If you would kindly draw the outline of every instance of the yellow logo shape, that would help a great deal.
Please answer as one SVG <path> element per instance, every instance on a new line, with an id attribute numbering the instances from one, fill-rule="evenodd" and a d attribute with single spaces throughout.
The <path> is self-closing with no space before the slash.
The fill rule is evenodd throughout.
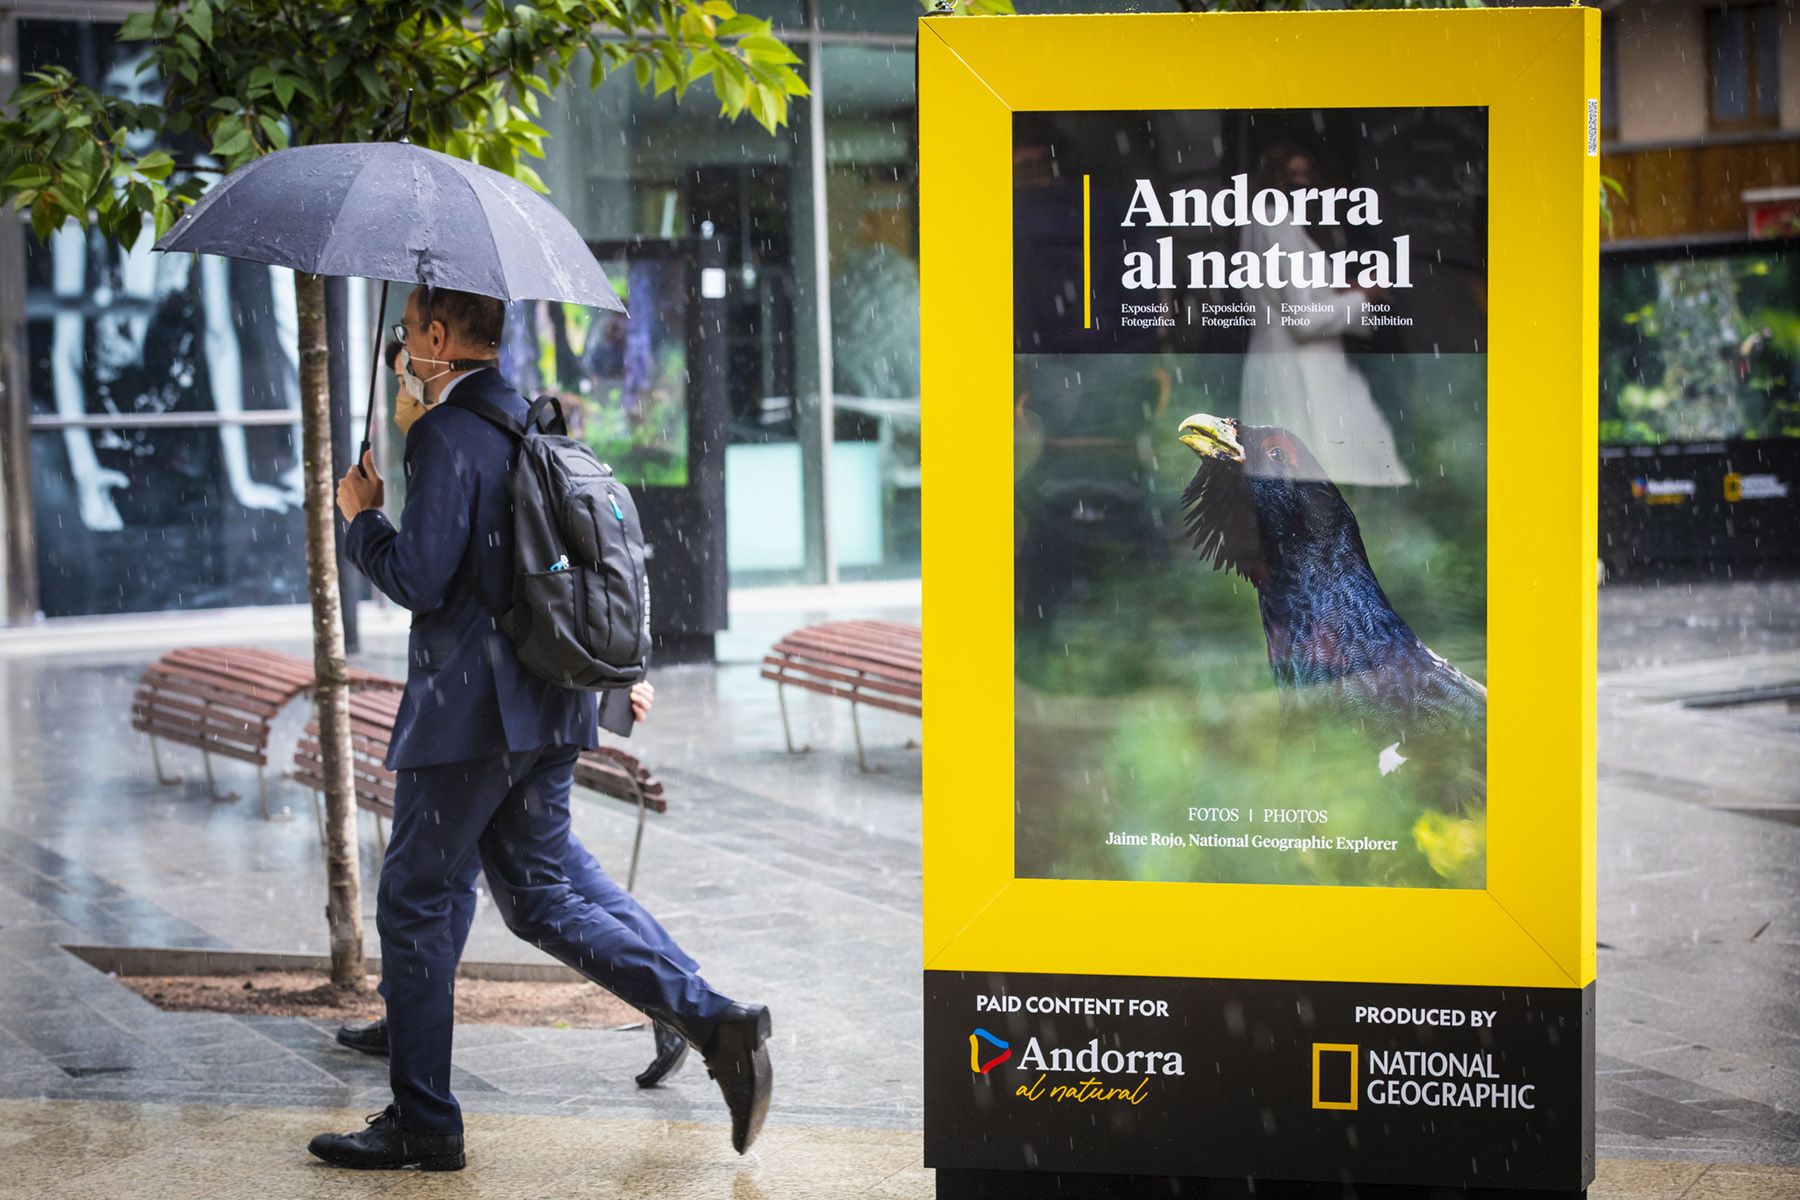
<path id="1" fill-rule="evenodd" d="M 1359 1097 L 1357 1060 L 1360 1048 L 1354 1044 L 1314 1043 L 1312 1047 L 1311 1072 L 1311 1101 L 1313 1109 L 1357 1110 Z M 1321 1056 L 1329 1052 L 1349 1054 L 1349 1099 L 1345 1101 L 1326 1101 L 1321 1098 Z"/>

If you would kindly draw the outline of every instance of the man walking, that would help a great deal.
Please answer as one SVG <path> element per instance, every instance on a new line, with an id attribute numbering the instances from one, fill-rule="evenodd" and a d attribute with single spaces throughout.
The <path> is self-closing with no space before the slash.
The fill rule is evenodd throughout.
<path id="1" fill-rule="evenodd" d="M 699 970 L 648 911 L 604 872 L 585 845 L 571 832 L 564 867 L 575 890 L 631 928 L 638 935 L 689 970 Z M 633 726 L 646 719 L 654 703 L 654 687 L 644 679 L 628 690 L 610 690 L 598 696 L 600 727 L 626 737 Z M 401 341 L 391 339 L 384 348 L 384 360 L 395 377 L 394 422 L 403 438 L 427 408 L 423 400 L 425 390 L 409 363 L 402 373 Z M 654 1088 L 680 1068 L 689 1050 L 688 1042 L 666 1024 L 652 1021 L 655 1055 L 635 1080 L 639 1088 Z M 339 1027 L 335 1038 L 340 1044 L 359 1052 L 383 1058 L 389 1055 L 388 1027 L 385 1015 L 370 1022 Z M 476 896 L 472 888 L 455 898 L 456 954 L 459 961 L 473 922 Z M 450 386 L 437 393 L 440 403 Z"/>
<path id="2" fill-rule="evenodd" d="M 631 928 L 639 937 L 691 971 L 699 968 L 645 908 L 606 874 L 578 837 L 571 833 L 564 868 L 575 891 Z M 628 690 L 609 691 L 600 695 L 601 726 L 621 732 L 646 718 L 654 702 L 654 689 L 648 681 L 640 681 Z M 667 1025 L 653 1020 L 654 1055 L 648 1066 L 634 1077 L 638 1088 L 654 1088 L 681 1068 L 689 1049 L 688 1042 Z M 366 1023 L 339 1027 L 335 1039 L 347 1048 L 383 1058 L 389 1054 L 388 1020 L 383 1016 Z M 459 960 L 473 922 L 476 897 L 473 888 L 455 898 L 456 949 Z"/>
<path id="3" fill-rule="evenodd" d="M 414 613 L 406 684 L 386 762 L 397 774 L 394 823 L 377 890 L 393 1103 L 362 1131 L 314 1137 L 310 1152 L 341 1167 L 455 1169 L 464 1166 L 461 1111 L 450 1089 L 454 975 L 472 910 L 465 900 L 484 866 L 498 909 L 511 929 L 698 1046 L 731 1111 L 733 1147 L 744 1153 L 760 1130 L 770 1098 L 767 1008 L 734 1003 L 696 974 L 686 955 L 672 955 L 583 895 L 569 879 L 569 801 L 577 755 L 598 742 L 595 695 L 565 689 L 529 673 L 478 597 L 512 592 L 513 537 L 508 486 L 514 443 L 499 427 L 453 401 L 453 394 L 500 409 L 522 424 L 528 406 L 495 370 L 505 309 L 497 299 L 421 286 L 409 297 L 401 329 L 407 389 L 429 408 L 406 435 L 408 497 L 398 532 L 380 511 L 382 484 L 369 455 L 339 483 L 339 507 L 348 521 L 345 554 L 389 597 Z"/>

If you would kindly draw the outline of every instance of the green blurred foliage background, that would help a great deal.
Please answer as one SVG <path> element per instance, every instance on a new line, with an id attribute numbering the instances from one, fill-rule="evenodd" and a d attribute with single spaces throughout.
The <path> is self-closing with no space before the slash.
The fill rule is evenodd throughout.
<path id="1" fill-rule="evenodd" d="M 1402 771 L 1383 779 L 1361 735 L 1327 726 L 1283 727 L 1253 586 L 1196 558 L 1186 537 L 1179 502 L 1197 461 L 1174 437 L 1179 421 L 1195 411 L 1235 417 L 1244 358 L 1237 355 L 1120 355 L 1016 358 L 1015 473 L 1016 872 L 1021 877 L 1431 887 L 1484 885 L 1484 814 L 1442 814 L 1408 791 Z M 1414 482 L 1405 488 L 1342 488 L 1360 524 L 1372 566 L 1392 604 L 1428 645 L 1479 682 L 1486 676 L 1486 408 L 1484 356 L 1356 355 Z M 1386 838 L 1401 843 L 1393 855 L 1212 848 L 1108 847 L 1106 832 Z M 1253 822 L 1264 808 L 1325 809 L 1331 817 L 1323 826 Z M 1239 820 L 1189 821 L 1189 807 L 1238 809 Z"/>
<path id="2" fill-rule="evenodd" d="M 1669 442 L 1800 436 L 1800 398 L 1795 383 L 1800 354 L 1800 281 L 1791 251 L 1772 251 L 1665 261 L 1631 259 L 1607 261 L 1600 296 L 1600 440 L 1602 444 L 1653 445 Z"/>
<path id="3" fill-rule="evenodd" d="M 570 408 L 572 430 L 630 487 L 687 485 L 688 414 L 686 346 L 678 339 L 665 339 L 656 344 L 649 385 L 625 404 L 623 376 L 619 372 L 590 374 L 589 338 L 617 334 L 621 319 L 608 314 L 596 319 L 593 310 L 574 304 L 540 304 L 534 313 L 539 322 L 536 369 L 539 386 L 560 396 Z M 629 302 L 623 282 L 628 277 L 624 269 L 613 271 L 614 288 Z M 561 321 L 561 331 L 548 330 L 550 321 Z M 568 360 L 559 351 L 566 347 Z"/>

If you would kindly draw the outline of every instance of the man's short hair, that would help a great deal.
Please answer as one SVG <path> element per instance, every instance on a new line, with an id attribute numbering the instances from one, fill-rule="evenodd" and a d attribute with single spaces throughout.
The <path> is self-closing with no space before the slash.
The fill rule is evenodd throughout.
<path id="1" fill-rule="evenodd" d="M 498 349 L 505 320 L 505 303 L 498 298 L 467 292 L 420 285 L 420 307 L 423 325 L 428 327 L 432 320 L 442 321 L 451 336 L 472 347 Z"/>

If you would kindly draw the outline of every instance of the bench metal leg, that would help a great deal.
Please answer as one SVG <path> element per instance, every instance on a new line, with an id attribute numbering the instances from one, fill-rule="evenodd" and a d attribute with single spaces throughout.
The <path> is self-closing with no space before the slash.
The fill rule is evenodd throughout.
<path id="1" fill-rule="evenodd" d="M 151 747 L 154 767 L 158 783 L 165 786 L 179 784 L 184 782 L 184 777 L 177 775 L 169 776 L 165 774 L 160 759 L 158 739 L 152 733 L 149 737 Z"/>
<path id="2" fill-rule="evenodd" d="M 873 774 L 878 768 L 871 767 L 866 758 L 860 725 L 857 703 L 854 690 L 849 700 L 860 771 Z M 860 687 L 862 680 L 866 677 L 866 673 L 860 670 L 857 673 L 857 681 L 856 687 Z"/>
<path id="3" fill-rule="evenodd" d="M 265 764 L 258 764 L 258 785 L 262 814 L 265 821 L 276 822 L 288 821 L 293 819 L 291 812 L 284 811 L 278 814 L 271 810 L 267 785 Z"/>
<path id="4" fill-rule="evenodd" d="M 782 718 L 784 735 L 787 751 L 791 754 L 810 752 L 810 745 L 796 748 L 792 737 L 788 711 L 785 701 L 785 686 L 778 682 L 778 701 Z"/>
<path id="5" fill-rule="evenodd" d="M 212 799 L 218 802 L 234 802 L 242 798 L 239 793 L 221 793 L 215 781 L 209 752 L 202 748 L 203 759 L 208 786 Z"/>
<path id="6" fill-rule="evenodd" d="M 631 858 L 628 870 L 627 891 L 632 892 L 635 887 L 635 879 L 638 867 L 647 814 L 647 805 L 641 786 L 634 787 L 638 810 L 637 824 Z"/>
<path id="7" fill-rule="evenodd" d="M 872 770 L 866 759 L 860 727 L 858 712 L 858 706 L 853 699 L 850 703 L 850 707 L 860 770 L 869 774 Z"/>

